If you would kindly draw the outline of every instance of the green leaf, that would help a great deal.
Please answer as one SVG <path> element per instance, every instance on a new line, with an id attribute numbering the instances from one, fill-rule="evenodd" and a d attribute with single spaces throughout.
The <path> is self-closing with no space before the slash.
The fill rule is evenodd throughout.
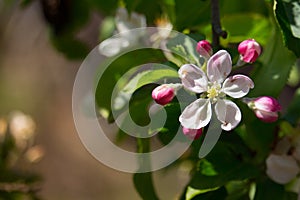
<path id="1" fill-rule="evenodd" d="M 125 80 L 119 80 L 117 87 L 121 89 L 115 93 L 117 94 L 113 97 L 113 109 L 117 111 L 119 111 L 126 107 L 133 93 L 138 89 L 148 84 L 154 83 L 158 83 L 159 80 L 165 80 L 168 78 L 175 78 L 179 77 L 177 71 L 166 66 L 161 64 L 153 64 L 146 70 L 136 74 L 132 77 L 132 76 L 121 78 Z M 128 74 L 132 74 L 132 72 L 138 71 L 135 68 L 128 72 Z M 122 83 L 128 83 L 124 86 L 122 86 Z"/>
<path id="2" fill-rule="evenodd" d="M 138 50 L 132 51 L 115 59 L 116 60 L 111 60 L 112 62 L 107 68 L 104 72 L 97 84 L 96 91 L 96 100 L 97 104 L 100 109 L 105 110 L 110 114 L 111 108 L 112 97 L 113 91 L 117 83 L 122 76 L 131 69 L 146 63 L 159 63 L 165 61 L 165 58 L 161 51 L 152 49 L 144 49 L 142 50 Z M 109 61 L 103 64 L 106 65 Z M 109 116 L 110 119 L 113 116 Z"/>
<path id="3" fill-rule="evenodd" d="M 294 52 L 297 57 L 300 57 L 300 6 L 300 2 L 297 0 L 276 0 L 275 3 L 275 15 L 279 25 L 282 31 L 283 39 L 284 37 L 285 44 L 288 48 Z"/>
<path id="4" fill-rule="evenodd" d="M 268 9 L 267 5 L 264 1 L 260 0 L 243 1 L 243 3 L 242 4 L 240 0 L 228 0 L 224 1 L 220 1 L 220 10 L 221 14 L 230 14 L 249 13 L 256 13 L 260 15 L 264 15 L 267 16 L 268 14 Z"/>
<path id="5" fill-rule="evenodd" d="M 137 191 L 143 200 L 157 200 L 159 199 L 156 194 L 155 191 L 154 187 L 152 183 L 152 173 L 148 172 L 150 173 L 142 173 L 134 174 L 133 181 L 134 179 L 134 185 Z"/>
<path id="6" fill-rule="evenodd" d="M 167 113 L 167 118 L 165 123 L 163 129 L 160 130 L 158 134 L 158 137 L 163 144 L 166 145 L 171 141 L 177 132 L 177 131 L 180 127 L 179 121 L 178 121 L 180 114 L 181 116 L 181 111 L 179 103 L 173 103 L 166 105 L 164 108 Z"/>
<path id="7" fill-rule="evenodd" d="M 168 40 L 167 44 L 167 48 L 172 52 L 172 56 L 169 56 L 168 59 L 169 61 L 173 62 L 179 66 L 180 66 L 187 63 L 197 64 L 200 68 L 201 65 L 202 67 L 203 61 L 201 62 L 199 54 L 196 51 L 197 41 L 190 37 L 183 37 L 180 33 L 180 35 L 174 37 Z"/>
<path id="8" fill-rule="evenodd" d="M 228 195 L 226 198 L 226 200 L 250 200 L 249 197 L 250 184 L 249 181 L 232 181 L 226 184 L 226 188 L 228 193 Z"/>
<path id="9" fill-rule="evenodd" d="M 297 89 L 295 93 L 292 101 L 289 105 L 286 115 L 284 116 L 291 124 L 296 125 L 300 117 L 299 112 L 300 114 L 300 103 L 299 105 L 300 99 L 300 88 L 298 89 Z"/>
<path id="10" fill-rule="evenodd" d="M 210 22 L 210 1 L 189 0 L 183 0 L 185 1 L 179 0 L 175 0 L 175 5 L 176 21 L 175 28 L 180 31 L 181 31 L 185 29 L 190 29 L 201 24 Z"/>
<path id="11" fill-rule="evenodd" d="M 206 189 L 202 190 L 191 188 L 193 187 L 188 187 L 186 193 L 186 198 L 184 199 L 189 200 L 190 200 L 194 198 L 195 196 L 205 193 L 213 191 L 218 189 L 218 187 L 214 188 Z"/>
<path id="12" fill-rule="evenodd" d="M 227 195 L 227 192 L 225 188 L 223 187 L 220 188 L 216 190 L 214 190 L 210 192 L 203 193 L 194 197 L 192 200 L 218 200 L 225 199 Z"/>
<path id="13" fill-rule="evenodd" d="M 253 152 L 252 162 L 259 164 L 264 163 L 265 159 L 268 155 L 271 150 L 272 142 L 273 144 L 275 134 L 274 133 L 276 125 L 276 123 L 265 123 L 257 119 L 252 110 L 249 109 L 244 103 L 238 102 L 237 101 L 239 108 L 240 108 L 242 112 L 244 117 L 242 119 L 241 124 L 245 124 L 246 125 L 236 130 L 239 131 L 241 136 L 246 144 Z"/>
<path id="14" fill-rule="evenodd" d="M 154 101 L 153 100 L 151 96 L 151 93 L 154 88 L 153 85 L 148 85 L 144 87 L 143 87 L 136 91 L 130 100 L 129 109 L 130 116 L 133 121 L 137 124 L 141 126 L 145 126 L 146 125 L 150 122 L 149 114 L 149 104 Z M 151 127 L 154 129 L 159 128 L 157 127 Z M 148 134 L 149 132 L 151 130 L 148 130 Z M 134 126 L 133 124 L 132 127 Z"/>
<path id="15" fill-rule="evenodd" d="M 113 33 L 115 29 L 115 22 L 114 18 L 109 16 L 104 19 L 103 20 L 100 27 L 99 32 L 100 32 L 99 35 L 99 40 L 101 41 L 110 37 Z"/>
<path id="16" fill-rule="evenodd" d="M 203 174 L 203 169 L 200 168 L 193 176 L 189 184 L 191 187 L 199 189 L 206 189 L 224 186 L 228 181 L 237 180 L 242 180 L 251 178 L 255 177 L 259 174 L 258 170 L 251 164 L 245 161 L 241 160 L 239 155 L 235 154 L 235 152 L 232 148 L 233 144 L 229 144 L 225 142 L 221 139 L 216 145 L 212 151 L 210 152 L 206 158 L 213 166 L 215 171 L 216 171 L 217 175 L 212 175 L 208 176 Z"/>
<path id="17" fill-rule="evenodd" d="M 285 195 L 284 185 L 280 185 L 274 182 L 269 179 L 267 179 L 257 183 L 256 188 L 256 193 L 254 199 L 255 200 L 264 200 L 268 199 L 277 200 L 283 200 Z"/>
<path id="18" fill-rule="evenodd" d="M 270 95 L 268 96 L 274 96 L 274 97 L 278 96 L 286 83 L 289 76 L 290 71 L 296 60 L 295 56 L 285 47 L 284 47 L 282 39 L 278 31 L 275 31 L 269 41 L 261 58 L 262 62 L 262 66 L 258 66 L 254 72 L 251 77 L 254 82 L 255 86 L 250 92 L 247 96 L 253 97 Z"/>
<path id="19" fill-rule="evenodd" d="M 211 164 L 213 163 L 211 163 L 205 159 L 201 159 L 199 162 L 199 169 L 201 170 L 201 174 L 208 176 L 213 176 L 218 175 L 218 174 L 214 168 L 215 167 Z"/>
<path id="20" fill-rule="evenodd" d="M 295 86 L 299 85 L 300 81 L 300 59 L 297 59 L 296 63 L 293 66 L 290 73 L 288 81 L 288 85 L 292 86 L 293 87 L 297 87 Z"/>
<path id="21" fill-rule="evenodd" d="M 228 37 L 229 38 L 220 40 L 225 47 L 228 43 L 239 43 L 244 40 L 246 39 L 253 38 L 257 41 L 262 45 L 264 46 L 267 42 L 270 37 L 271 31 L 270 26 L 271 26 L 270 22 L 268 18 L 262 15 L 255 13 L 241 13 L 237 14 L 225 15 L 222 19 L 222 25 L 224 29 L 228 32 Z"/>
<path id="22" fill-rule="evenodd" d="M 157 200 L 159 199 L 157 195 L 156 194 L 155 189 L 153 185 L 152 175 L 151 171 L 146 173 L 135 173 L 133 177 L 134 185 L 137 191 L 143 200 Z M 150 151 L 150 142 L 149 138 L 145 139 L 143 138 L 139 138 L 138 137 L 137 142 L 138 153 L 146 153 Z M 150 165 L 150 161 L 151 162 L 149 157 L 142 157 L 144 158 L 140 161 L 141 167 L 142 167 L 146 165 Z"/>

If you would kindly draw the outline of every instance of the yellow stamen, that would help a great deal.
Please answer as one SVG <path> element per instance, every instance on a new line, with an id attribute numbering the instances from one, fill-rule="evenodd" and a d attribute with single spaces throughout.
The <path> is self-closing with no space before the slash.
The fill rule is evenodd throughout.
<path id="1" fill-rule="evenodd" d="M 207 97 L 210 98 L 215 98 L 219 96 L 220 88 L 220 86 L 214 86 L 210 87 L 207 91 Z"/>

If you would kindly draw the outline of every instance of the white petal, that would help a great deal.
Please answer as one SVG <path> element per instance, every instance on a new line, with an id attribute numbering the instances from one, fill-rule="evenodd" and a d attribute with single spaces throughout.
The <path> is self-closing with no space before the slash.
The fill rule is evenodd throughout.
<path id="1" fill-rule="evenodd" d="M 129 46 L 129 41 L 123 38 L 109 38 L 100 43 L 98 48 L 100 53 L 108 57 L 114 56 L 121 52 L 122 50 L 123 49 Z"/>
<path id="2" fill-rule="evenodd" d="M 266 172 L 269 177 L 274 181 L 281 184 L 285 184 L 289 182 L 297 176 L 297 175 L 300 171 L 299 167 L 296 161 L 292 156 L 284 155 L 280 155 L 270 154 L 268 158 L 266 160 L 267 170 Z"/>
<path id="3" fill-rule="evenodd" d="M 132 29 L 141 28 L 146 27 L 146 19 L 144 15 L 136 14 L 138 13 L 133 12 L 129 15 L 126 9 L 122 8 L 117 9 L 117 13 L 115 19 L 116 26 L 118 31 L 121 36 L 122 37 L 127 39 L 131 44 L 133 43 L 137 43 L 138 39 L 143 33 L 143 31 L 141 30 L 137 31 L 132 31 Z"/>
<path id="4" fill-rule="evenodd" d="M 240 110 L 236 104 L 231 101 L 227 100 L 223 100 L 219 99 L 216 104 L 215 106 L 215 110 L 218 120 L 222 122 L 221 128 L 226 131 L 230 131 L 231 130 L 237 126 L 241 120 L 241 114 Z"/>
<path id="5" fill-rule="evenodd" d="M 197 100 L 193 102 L 185 108 L 180 117 L 179 118 L 179 122 L 180 120 L 182 126 L 191 129 L 199 129 L 205 126 L 209 123 L 210 120 L 212 115 L 211 104 L 209 100 L 205 99 L 197 99 Z"/>
<path id="6" fill-rule="evenodd" d="M 224 81 L 222 91 L 226 94 L 234 98 L 240 98 L 248 94 L 249 90 L 254 87 L 254 84 L 252 80 L 248 77 L 244 75 L 235 75 L 228 78 Z"/>
<path id="7" fill-rule="evenodd" d="M 191 64 L 186 64 L 182 66 L 181 66 L 178 72 L 180 78 L 184 87 L 189 90 L 196 93 L 201 93 L 205 91 L 207 91 L 207 87 L 208 83 L 207 78 L 205 74 L 198 66 Z"/>
<path id="8" fill-rule="evenodd" d="M 119 8 L 117 11 L 115 19 L 116 26 L 119 32 L 126 32 L 136 28 L 146 27 L 146 19 L 144 15 L 141 15 L 134 12 L 132 12 L 130 16 L 127 11 L 127 10 L 123 8 Z"/>
<path id="9" fill-rule="evenodd" d="M 230 74 L 232 67 L 232 63 L 230 55 L 227 51 L 224 50 L 220 50 L 211 57 L 208 61 L 207 68 L 207 72 L 208 78 L 211 82 L 215 82 L 222 83 L 226 77 Z"/>

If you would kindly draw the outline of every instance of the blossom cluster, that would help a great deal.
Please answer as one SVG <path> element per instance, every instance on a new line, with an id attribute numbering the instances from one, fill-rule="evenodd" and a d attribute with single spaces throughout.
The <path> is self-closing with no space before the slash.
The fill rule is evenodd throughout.
<path id="1" fill-rule="evenodd" d="M 103 41 L 99 44 L 98 49 L 100 54 L 109 57 L 115 56 L 117 55 L 127 48 L 132 47 L 140 43 L 140 39 L 144 34 L 142 30 L 138 31 L 131 31 L 137 29 L 141 29 L 146 28 L 147 24 L 146 21 L 146 17 L 142 14 L 134 12 L 129 13 L 125 8 L 117 8 L 115 19 L 116 33 L 116 37 L 109 38 Z M 173 26 L 166 17 L 157 18 L 156 22 L 157 28 L 157 32 L 153 33 L 150 38 L 147 38 L 153 47 L 157 48 L 166 38 L 168 38 L 172 30 Z"/>
<path id="2" fill-rule="evenodd" d="M 299 133 L 283 137 L 277 144 L 275 148 L 271 154 L 270 154 L 266 160 L 266 164 L 267 168 L 266 172 L 269 177 L 274 181 L 280 184 L 284 184 L 291 183 L 291 191 L 298 193 L 298 199 L 300 199 L 300 135 L 298 130 Z"/>
<path id="3" fill-rule="evenodd" d="M 154 89 L 152 93 L 152 97 L 158 104 L 165 105 L 171 102 L 176 95 L 176 92 L 181 88 L 193 93 L 198 94 L 199 98 L 187 106 L 180 115 L 179 120 L 183 128 L 183 133 L 195 139 L 201 135 L 203 127 L 207 126 L 211 120 L 213 113 L 213 109 L 217 118 L 221 123 L 221 128 L 226 131 L 234 129 L 240 122 L 242 118 L 242 114 L 239 108 L 231 99 L 237 99 L 245 97 L 254 86 L 253 81 L 247 75 L 239 74 L 229 76 L 232 70 L 232 60 L 230 54 L 225 50 L 220 50 L 214 54 L 210 43 L 205 40 L 197 42 L 196 50 L 205 61 L 204 66 L 200 67 L 193 64 L 183 64 L 178 71 L 179 78 L 181 79 L 181 84 L 163 84 Z M 243 100 L 255 114 L 259 119 L 265 122 L 275 122 L 278 118 L 278 113 L 281 107 L 276 99 L 268 96 L 254 98 L 244 98 Z M 238 50 L 240 54 L 239 66 L 243 63 L 254 63 L 261 53 L 261 46 L 253 39 L 249 39 L 239 43 Z"/>

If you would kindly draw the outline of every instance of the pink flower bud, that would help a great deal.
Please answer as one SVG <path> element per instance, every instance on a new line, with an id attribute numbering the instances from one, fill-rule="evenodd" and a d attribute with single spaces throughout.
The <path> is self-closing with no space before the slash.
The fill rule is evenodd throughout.
<path id="1" fill-rule="evenodd" d="M 210 56 L 214 53 L 213 52 L 211 45 L 208 41 L 204 40 L 202 40 L 198 42 L 197 45 L 196 49 L 198 53 L 202 56 L 207 59 L 211 57 Z"/>
<path id="2" fill-rule="evenodd" d="M 251 63 L 255 62 L 258 57 L 261 53 L 261 48 L 259 44 L 253 39 L 247 39 L 249 40 L 245 40 L 239 44 L 238 48 L 239 54 L 240 52 L 241 58 L 242 60 L 247 63 Z"/>
<path id="3" fill-rule="evenodd" d="M 152 92 L 152 97 L 156 102 L 157 103 L 161 105 L 165 105 L 171 102 L 175 95 L 175 92 L 173 87 L 171 87 L 167 84 L 163 84 L 155 88 Z"/>
<path id="4" fill-rule="evenodd" d="M 192 139 L 196 139 L 195 140 L 199 138 L 202 134 L 203 133 L 202 128 L 200 129 L 191 129 L 183 127 L 182 129 L 184 134 L 185 135 Z"/>
<path id="5" fill-rule="evenodd" d="M 248 103 L 249 107 L 253 109 L 255 114 L 261 121 L 268 122 L 275 122 L 278 118 L 278 111 L 282 110 L 281 109 L 281 107 L 277 100 L 275 98 L 268 96 L 264 96 L 256 98 Z"/>

